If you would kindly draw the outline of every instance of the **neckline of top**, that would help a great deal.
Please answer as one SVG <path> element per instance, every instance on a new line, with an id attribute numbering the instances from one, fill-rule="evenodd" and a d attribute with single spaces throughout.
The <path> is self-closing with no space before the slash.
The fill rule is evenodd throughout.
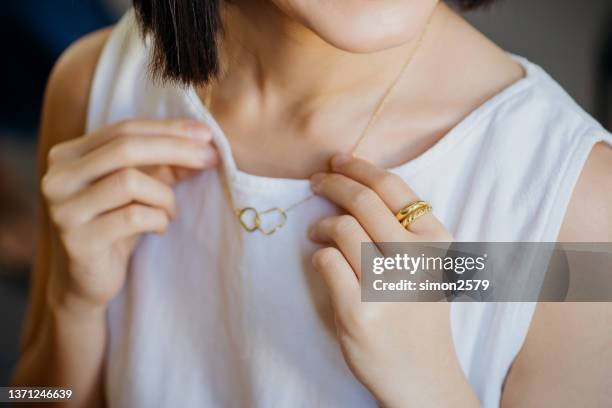
<path id="1" fill-rule="evenodd" d="M 475 109 L 457 124 L 431 147 L 418 156 L 388 170 L 403 177 L 408 177 L 414 174 L 424 167 L 434 162 L 442 157 L 461 141 L 468 139 L 471 129 L 484 118 L 490 114 L 501 104 L 531 85 L 540 74 L 540 68 L 523 57 L 509 54 L 513 60 L 517 62 L 523 67 L 525 74 L 522 78 L 508 86 Z M 283 178 L 257 175 L 245 172 L 238 168 L 234 158 L 229 141 L 221 127 L 199 97 L 195 87 L 191 86 L 182 89 L 183 97 L 187 99 L 189 105 L 199 119 L 203 119 L 211 128 L 213 139 L 221 157 L 222 165 L 232 188 L 237 188 L 243 190 L 266 191 L 294 188 L 298 190 L 308 191 L 310 184 L 308 179 Z"/>

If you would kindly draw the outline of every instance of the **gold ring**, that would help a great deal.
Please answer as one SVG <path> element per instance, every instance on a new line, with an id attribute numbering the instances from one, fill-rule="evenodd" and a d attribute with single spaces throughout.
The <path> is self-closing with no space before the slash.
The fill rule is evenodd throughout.
<path id="1" fill-rule="evenodd" d="M 407 228 L 418 219 L 432 211 L 431 205 L 424 201 L 421 200 L 411 203 L 406 206 L 396 214 L 396 218 L 401 224 L 405 228 Z"/>
<path id="2" fill-rule="evenodd" d="M 410 204 L 407 205 L 401 210 L 396 214 L 396 219 L 400 222 L 401 222 L 405 219 L 414 211 L 420 208 L 429 207 L 431 206 L 426 202 L 421 200 L 410 203 Z"/>

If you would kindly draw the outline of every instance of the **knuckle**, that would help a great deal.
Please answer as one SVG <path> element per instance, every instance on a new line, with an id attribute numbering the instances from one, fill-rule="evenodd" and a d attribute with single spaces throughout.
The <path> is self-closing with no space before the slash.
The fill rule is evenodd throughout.
<path id="1" fill-rule="evenodd" d="M 375 202 L 378 196 L 372 190 L 365 188 L 360 188 L 354 195 L 352 200 L 355 206 L 362 207 L 371 207 Z"/>
<path id="2" fill-rule="evenodd" d="M 384 191 L 396 188 L 399 184 L 404 182 L 400 177 L 395 174 L 387 172 L 379 178 L 376 183 L 375 188 L 380 191 Z"/>
<path id="3" fill-rule="evenodd" d="M 40 188 L 42 193 L 45 198 L 50 198 L 53 192 L 53 176 L 50 172 L 46 172 L 41 179 L 40 184 Z"/>
<path id="4" fill-rule="evenodd" d="M 134 137 L 127 135 L 129 136 L 119 137 L 115 143 L 116 154 L 120 157 L 127 159 L 131 159 L 135 157 L 138 153 L 137 148 Z"/>
<path id="5" fill-rule="evenodd" d="M 375 327 L 378 316 L 378 312 L 372 308 L 367 306 L 362 306 L 351 308 L 345 311 L 343 319 L 345 326 L 349 329 L 348 331 L 358 335 L 363 338 L 368 336 L 372 331 L 373 327 Z"/>
<path id="6" fill-rule="evenodd" d="M 336 236 L 340 236 L 353 233 L 358 226 L 358 222 L 353 216 L 349 215 L 342 215 L 337 217 L 334 221 L 332 225 L 332 233 Z"/>
<path id="7" fill-rule="evenodd" d="M 78 212 L 73 209 L 69 204 L 62 204 L 58 205 L 54 205 L 49 207 L 49 214 L 53 223 L 57 226 L 60 231 L 68 231 L 77 227 L 85 222 L 82 215 Z"/>
<path id="8" fill-rule="evenodd" d="M 312 259 L 313 263 L 317 269 L 326 269 L 332 266 L 337 262 L 338 258 L 338 250 L 332 247 L 328 247 L 319 250 L 314 253 Z"/>
<path id="9" fill-rule="evenodd" d="M 127 225 L 133 227 L 137 227 L 141 225 L 145 222 L 145 216 L 146 218 L 145 212 L 141 206 L 137 205 L 130 205 L 124 209 L 123 213 L 124 221 Z"/>
<path id="10" fill-rule="evenodd" d="M 159 196 L 160 203 L 173 209 L 176 205 L 176 197 L 174 192 L 172 188 L 165 184 L 161 184 L 161 183 L 154 187 L 156 190 L 155 194 Z"/>
<path id="11" fill-rule="evenodd" d="M 59 161 L 63 154 L 64 148 L 65 147 L 61 144 L 57 144 L 53 146 L 52 146 L 49 151 L 47 155 L 47 159 L 50 166 L 51 165 Z"/>
<path id="12" fill-rule="evenodd" d="M 138 187 L 138 182 L 137 177 L 136 170 L 129 168 L 131 169 L 127 169 L 121 170 L 116 179 L 118 186 L 119 190 L 123 192 L 131 195 L 135 193 Z"/>
<path id="13" fill-rule="evenodd" d="M 170 221 L 165 212 L 161 210 L 155 209 L 150 212 L 149 217 L 148 228 L 152 231 L 160 232 L 164 232 L 169 228 Z"/>
<path id="14" fill-rule="evenodd" d="M 51 169 L 45 173 L 42 177 L 40 181 L 40 190 L 44 198 L 50 201 L 54 200 L 58 194 L 61 185 L 66 183 L 62 181 L 61 173 L 55 170 Z"/>

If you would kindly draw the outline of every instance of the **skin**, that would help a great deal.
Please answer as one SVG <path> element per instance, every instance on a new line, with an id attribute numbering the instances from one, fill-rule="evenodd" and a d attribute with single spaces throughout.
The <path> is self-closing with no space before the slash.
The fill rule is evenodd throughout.
<path id="1" fill-rule="evenodd" d="M 322 220 L 312 228 L 311 238 L 324 245 L 312 258 L 331 295 L 342 351 L 354 374 L 384 406 L 467 406 L 479 405 L 458 364 L 450 335 L 448 304 L 368 304 L 360 302 L 358 252 L 361 241 L 446 241 L 453 238 L 432 214 L 422 218 L 405 231 L 393 218 L 393 213 L 416 197 L 408 185 L 381 169 L 401 163 L 421 154 L 471 111 L 522 76 L 522 69 L 450 10 L 429 0 L 402 0 L 325 2 L 314 8 L 311 2 L 293 0 L 245 1 L 226 10 L 227 37 L 223 44 L 225 72 L 212 89 L 212 111 L 230 138 L 235 158 L 241 170 L 260 175 L 304 178 L 312 177 L 313 190 L 343 208 L 347 214 Z M 46 203 L 23 354 L 13 380 L 16 385 L 63 385 L 76 391 L 75 406 L 103 406 L 103 353 L 107 335 L 104 314 L 108 303 L 124 283 L 129 257 L 142 232 L 162 233 L 176 213 L 171 185 L 217 163 L 206 126 L 182 120 L 155 121 L 139 120 L 113 125 L 82 138 L 91 79 L 108 30 L 81 39 L 59 60 L 47 88 L 40 145 L 41 188 Z M 526 341 L 511 370 L 503 394 L 502 406 L 606 406 L 612 404 L 602 379 L 611 377 L 612 311 L 609 305 L 542 304 L 538 307 Z M 612 173 L 612 150 L 598 144 L 587 160 L 564 221 L 559 241 L 612 241 L 612 227 L 601 220 L 612 220 L 612 188 L 603 181 Z M 364 159 L 336 156 L 354 143 L 380 95 L 416 43 L 416 37 L 431 20 L 419 51 L 368 140 L 357 154 Z"/>

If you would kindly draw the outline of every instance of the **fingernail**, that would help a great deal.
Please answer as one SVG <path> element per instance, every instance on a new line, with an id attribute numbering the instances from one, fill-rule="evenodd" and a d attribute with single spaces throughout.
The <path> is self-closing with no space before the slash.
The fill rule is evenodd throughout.
<path id="1" fill-rule="evenodd" d="M 339 154 L 334 156 L 331 160 L 332 168 L 336 168 L 348 162 L 352 159 L 352 156 L 345 154 Z"/>
<path id="2" fill-rule="evenodd" d="M 209 141 L 211 138 L 211 132 L 207 125 L 201 122 L 193 121 L 189 121 L 187 127 L 189 137 L 198 140 Z"/>
<path id="3" fill-rule="evenodd" d="M 326 173 L 316 173 L 310 178 L 311 186 L 312 190 L 316 192 L 317 192 L 320 184 L 326 176 Z"/>
<path id="4" fill-rule="evenodd" d="M 207 147 L 202 148 L 200 152 L 200 156 L 199 158 L 201 163 L 205 165 L 205 164 L 209 164 L 213 162 L 217 159 L 217 153 L 215 149 L 209 146 L 205 146 Z"/>

